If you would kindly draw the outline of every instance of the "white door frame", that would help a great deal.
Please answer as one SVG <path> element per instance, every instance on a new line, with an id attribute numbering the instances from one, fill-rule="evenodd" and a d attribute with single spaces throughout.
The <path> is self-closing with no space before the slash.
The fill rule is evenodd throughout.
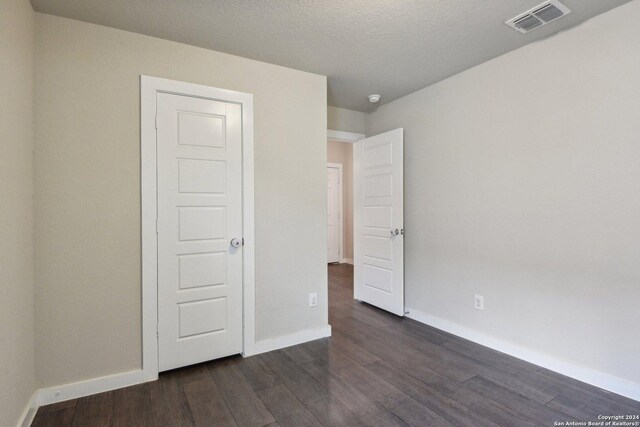
<path id="1" fill-rule="evenodd" d="M 327 142 L 331 141 L 335 141 L 353 144 L 358 141 L 367 137 L 363 134 L 350 132 L 340 131 L 328 129 L 327 132 Z M 354 263 L 353 259 L 349 262 L 344 255 L 344 233 L 342 228 L 341 231 L 341 258 L 340 263 Z M 342 214 L 344 218 L 344 206 L 342 206 Z M 341 223 L 341 227 L 345 226 L 344 225 L 344 219 L 343 219 Z M 342 186 L 340 191 L 344 191 L 344 186 Z"/>
<path id="2" fill-rule="evenodd" d="M 328 129 L 327 132 L 327 141 L 336 141 L 350 143 L 354 143 L 360 140 L 365 138 L 364 134 L 349 132 L 339 131 Z"/>
<path id="3" fill-rule="evenodd" d="M 338 193 L 339 200 L 338 204 L 339 212 L 339 258 L 338 262 L 342 263 L 344 256 L 344 219 L 345 221 L 344 215 L 343 192 L 344 188 L 343 173 L 343 165 L 339 163 L 327 163 L 327 169 L 332 168 L 338 169 L 338 174 L 339 184 L 338 189 L 339 195 Z"/>
<path id="4" fill-rule="evenodd" d="M 245 93 L 142 75 L 140 83 L 141 93 L 141 172 L 142 222 L 141 226 L 142 242 L 142 368 L 145 381 L 158 379 L 158 347 L 157 324 L 158 320 L 157 227 L 157 216 L 156 97 L 158 92 L 189 96 L 219 101 L 236 103 L 242 105 L 242 125 L 243 145 L 242 149 L 243 213 L 243 356 L 255 354 L 255 282 L 254 201 L 254 178 L 253 95 Z"/>

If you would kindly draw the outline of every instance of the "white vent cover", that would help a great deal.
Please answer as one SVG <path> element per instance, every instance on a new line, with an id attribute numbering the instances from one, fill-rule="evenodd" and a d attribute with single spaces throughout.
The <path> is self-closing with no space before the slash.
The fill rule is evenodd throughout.
<path id="1" fill-rule="evenodd" d="M 536 28 L 543 26 L 550 22 L 570 13 L 572 11 L 557 0 L 549 0 L 507 21 L 505 24 L 522 33 L 526 33 Z"/>

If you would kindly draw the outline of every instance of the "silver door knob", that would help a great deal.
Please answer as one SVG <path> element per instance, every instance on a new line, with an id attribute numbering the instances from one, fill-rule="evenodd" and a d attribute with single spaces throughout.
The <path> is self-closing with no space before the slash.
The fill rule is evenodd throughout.
<path id="1" fill-rule="evenodd" d="M 396 236 L 400 234 L 400 233 L 399 229 L 395 228 L 395 229 L 390 230 L 390 235 L 392 236 Z"/>
<path id="2" fill-rule="evenodd" d="M 234 238 L 232 240 L 231 238 L 230 244 L 232 247 L 237 248 L 241 246 L 242 244 L 242 239 Z"/>

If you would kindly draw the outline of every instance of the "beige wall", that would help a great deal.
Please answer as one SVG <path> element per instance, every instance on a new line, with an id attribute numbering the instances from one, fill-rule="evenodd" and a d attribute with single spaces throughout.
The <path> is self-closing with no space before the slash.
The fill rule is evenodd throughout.
<path id="1" fill-rule="evenodd" d="M 0 4 L 0 143 L 2 147 L 0 157 L 0 198 L 2 205 L 0 212 L 0 420 L 0 426 L 15 426 L 28 401 L 35 390 L 34 365 L 33 215 L 33 62 L 34 40 L 34 12 L 27 0 L 3 0 Z"/>
<path id="2" fill-rule="evenodd" d="M 320 76 L 154 38 L 37 13 L 36 50 L 36 232 L 37 348 L 36 369 L 39 386 L 48 386 L 141 368 L 140 156 L 139 75 L 144 74 L 252 93 L 254 98 L 255 150 L 256 284 L 256 327 L 257 341 L 327 325 L 326 264 L 326 77 Z M 308 308 L 308 292 L 319 292 L 319 305 Z"/>
<path id="3" fill-rule="evenodd" d="M 328 141 L 327 145 L 328 151 L 328 163 L 339 163 L 343 165 L 343 221 L 344 251 L 342 258 L 353 262 L 353 166 L 353 144 L 336 141 Z"/>
<path id="4" fill-rule="evenodd" d="M 636 0 L 548 39 L 527 46 L 379 108 L 367 118 L 367 135 L 399 127 L 405 128 L 405 151 L 406 301 L 410 308 L 574 364 L 640 383 L 640 309 L 640 96 L 640 1 Z M 473 309 L 474 294 L 484 295 L 485 311 Z"/>
<path id="5" fill-rule="evenodd" d="M 349 132 L 365 134 L 365 120 L 366 114 L 364 113 L 347 109 L 330 106 L 328 106 L 327 111 L 328 129 Z"/>

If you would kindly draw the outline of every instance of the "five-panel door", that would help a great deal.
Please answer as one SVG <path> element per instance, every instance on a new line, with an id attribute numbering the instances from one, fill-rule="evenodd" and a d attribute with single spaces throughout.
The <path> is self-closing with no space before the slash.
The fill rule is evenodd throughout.
<path id="1" fill-rule="evenodd" d="M 354 297 L 400 316 L 404 316 L 404 245 L 403 206 L 403 129 L 397 129 L 355 142 L 354 150 Z"/>
<path id="2" fill-rule="evenodd" d="M 156 125 L 157 129 L 158 253 L 158 342 L 159 370 L 163 371 L 242 352 L 242 228 L 242 113 L 240 104 L 162 93 L 158 93 Z M 236 246 L 230 243 L 236 238 Z"/>

